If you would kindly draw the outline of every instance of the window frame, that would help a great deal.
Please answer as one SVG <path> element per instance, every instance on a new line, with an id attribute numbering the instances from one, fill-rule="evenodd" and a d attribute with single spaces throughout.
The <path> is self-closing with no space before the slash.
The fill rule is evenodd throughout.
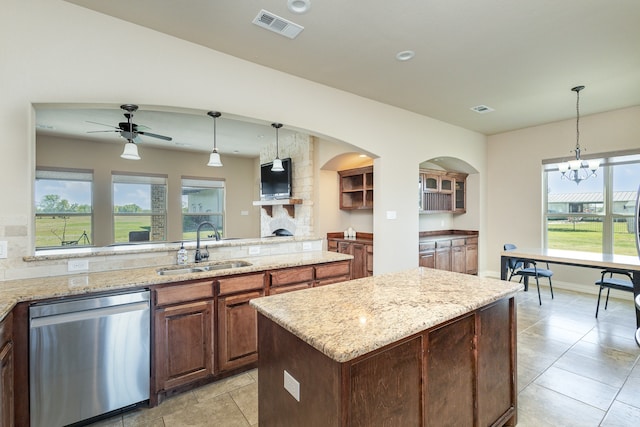
<path id="1" fill-rule="evenodd" d="M 185 218 L 190 217 L 203 216 L 203 213 L 195 212 L 185 212 L 184 208 L 182 205 L 182 196 L 184 196 L 184 187 L 206 189 L 222 189 L 222 195 L 221 199 L 222 207 L 220 212 L 205 212 L 206 216 L 216 216 L 220 220 L 216 223 L 221 223 L 222 225 L 218 231 L 223 237 L 226 233 L 226 197 L 227 193 L 226 188 L 226 180 L 222 178 L 208 177 L 201 177 L 181 176 L 181 237 L 186 240 L 185 235 L 186 232 L 184 228 Z"/>
<path id="2" fill-rule="evenodd" d="M 93 229 L 95 225 L 94 216 L 94 187 L 95 183 L 94 178 L 94 171 L 90 169 L 58 168 L 36 167 L 35 171 L 34 188 L 34 229 L 33 247 L 38 251 L 52 249 L 71 249 L 81 247 L 91 247 L 94 239 Z M 38 207 L 39 201 L 36 200 L 36 187 L 39 181 L 72 181 L 89 183 L 90 195 L 90 212 L 38 212 Z M 65 239 L 66 229 L 66 219 L 65 222 L 65 230 L 62 238 L 58 237 L 61 241 L 60 245 L 46 246 L 37 246 L 37 236 L 38 232 L 37 227 L 38 218 L 60 215 L 71 217 L 88 217 L 90 222 L 89 231 L 88 236 L 86 228 L 76 241 Z M 86 242 L 86 244 L 79 243 Z"/>
<path id="3" fill-rule="evenodd" d="M 629 164 L 635 164 L 640 165 L 640 150 L 627 150 L 607 153 L 603 153 L 583 158 L 583 160 L 594 159 L 601 159 L 599 174 L 602 174 L 603 182 L 602 212 L 589 213 L 577 212 L 550 213 L 549 206 L 549 195 L 548 190 L 549 186 L 548 177 L 550 173 L 560 173 L 557 164 L 564 159 L 551 159 L 543 161 L 543 204 L 542 220 L 543 232 L 543 245 L 544 249 L 549 249 L 549 218 L 561 216 L 569 218 L 585 217 L 602 220 L 602 231 L 601 252 L 611 254 L 615 249 L 615 224 L 616 220 L 633 218 L 635 213 L 634 209 L 630 214 L 623 214 L 614 212 L 614 167 Z"/>
<path id="4" fill-rule="evenodd" d="M 155 242 L 167 242 L 168 234 L 168 208 L 167 204 L 168 196 L 168 175 L 163 174 L 143 173 L 137 173 L 113 171 L 111 175 L 111 201 L 112 243 L 116 245 L 129 243 L 133 240 L 123 241 L 118 241 L 116 237 L 116 219 L 130 217 L 150 217 L 152 226 L 149 232 L 149 240 L 143 240 L 150 243 Z M 152 201 L 148 212 L 116 212 L 116 203 L 115 190 L 116 184 L 162 185 L 164 189 L 164 206 L 162 211 L 154 211 L 153 205 Z M 153 226 L 153 218 L 164 218 L 162 230 L 162 239 L 154 239 Z"/>

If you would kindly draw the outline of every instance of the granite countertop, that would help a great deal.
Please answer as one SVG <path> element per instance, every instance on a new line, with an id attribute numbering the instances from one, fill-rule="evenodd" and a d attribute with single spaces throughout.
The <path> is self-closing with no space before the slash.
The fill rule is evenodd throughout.
<path id="1" fill-rule="evenodd" d="M 421 236 L 419 238 L 419 243 L 430 242 L 434 242 L 444 240 L 460 239 L 478 237 L 478 234 L 442 234 L 444 235 Z"/>
<path id="2" fill-rule="evenodd" d="M 0 282 L 0 321 L 4 318 L 13 308 L 19 302 L 69 296 L 74 296 L 98 292 L 122 290 L 132 288 L 137 288 L 183 281 L 202 279 L 290 267 L 353 259 L 351 255 L 333 252 L 317 251 L 241 258 L 252 265 L 230 269 L 215 270 L 177 275 L 158 275 L 157 270 L 164 268 L 175 268 L 179 266 L 173 265 L 127 269 L 100 272 L 7 281 Z M 190 264 L 178 267 L 201 266 L 230 260 L 211 261 L 199 264 Z"/>
<path id="3" fill-rule="evenodd" d="M 416 268 L 408 271 L 369 277 L 331 285 L 254 299 L 249 303 L 262 314 L 337 362 L 345 362 L 412 335 L 503 298 L 511 296 L 523 288 L 521 284 L 427 268 Z"/>

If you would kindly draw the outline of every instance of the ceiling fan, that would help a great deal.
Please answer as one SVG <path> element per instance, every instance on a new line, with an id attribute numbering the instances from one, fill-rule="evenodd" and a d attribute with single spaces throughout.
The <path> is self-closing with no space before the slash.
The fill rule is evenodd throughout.
<path id="1" fill-rule="evenodd" d="M 138 108 L 138 106 L 133 104 L 124 104 L 119 107 L 125 111 L 124 115 L 127 121 L 118 123 L 118 126 L 112 126 L 101 123 L 89 121 L 91 123 L 98 124 L 104 126 L 114 127 L 114 130 L 94 131 L 90 131 L 87 133 L 110 132 L 117 132 L 124 138 L 132 142 L 140 135 L 156 138 L 168 141 L 172 141 L 172 138 L 167 136 L 151 133 L 139 129 L 147 127 L 132 122 L 133 114 Z"/>

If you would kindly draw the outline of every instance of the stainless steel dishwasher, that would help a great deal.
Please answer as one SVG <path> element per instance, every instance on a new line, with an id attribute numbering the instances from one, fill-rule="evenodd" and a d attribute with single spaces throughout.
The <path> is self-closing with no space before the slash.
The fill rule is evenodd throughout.
<path id="1" fill-rule="evenodd" d="M 32 427 L 55 427 L 71 424 L 144 401 L 149 399 L 150 365 L 150 318 L 149 291 L 137 291 L 89 298 L 66 299 L 59 302 L 35 304 L 29 308 L 30 334 L 29 366 L 30 372 L 30 415 Z"/>

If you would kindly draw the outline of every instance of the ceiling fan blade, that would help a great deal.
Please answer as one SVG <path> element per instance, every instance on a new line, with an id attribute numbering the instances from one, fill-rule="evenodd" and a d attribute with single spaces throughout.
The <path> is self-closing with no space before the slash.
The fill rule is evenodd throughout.
<path id="1" fill-rule="evenodd" d="M 152 133 L 139 131 L 140 132 L 136 132 L 140 135 L 149 136 L 147 137 L 152 137 L 165 140 L 168 141 L 172 141 L 172 139 L 171 137 L 155 134 Z"/>
<path id="2" fill-rule="evenodd" d="M 102 123 L 91 121 L 87 121 L 85 122 L 90 123 L 97 124 L 103 126 L 112 127 L 118 129 L 118 128 L 112 125 Z"/>
<path id="3" fill-rule="evenodd" d="M 94 131 L 88 131 L 85 133 L 96 133 L 113 132 L 118 132 L 121 130 L 117 129 L 113 129 L 115 130 L 110 130 Z"/>

